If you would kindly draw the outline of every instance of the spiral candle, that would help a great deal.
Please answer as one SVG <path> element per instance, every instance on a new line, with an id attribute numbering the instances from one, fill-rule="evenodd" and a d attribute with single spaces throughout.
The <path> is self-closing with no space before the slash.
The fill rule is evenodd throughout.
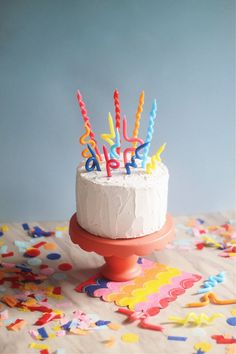
<path id="1" fill-rule="evenodd" d="M 95 142 L 95 149 L 96 153 L 99 157 L 100 160 L 102 160 L 102 158 L 95 139 L 95 135 L 92 130 L 91 126 L 90 119 L 88 116 L 85 103 L 84 102 L 81 94 L 79 90 L 77 92 L 77 98 L 84 121 L 86 123 L 90 130 L 90 134 L 89 134 L 91 139 Z"/>
<path id="2" fill-rule="evenodd" d="M 155 99 L 154 99 L 151 112 L 150 111 L 149 120 L 148 131 L 147 133 L 146 142 L 151 142 L 154 130 L 154 125 L 156 117 L 157 109 L 157 103 Z M 145 168 L 147 160 L 148 154 L 150 148 L 150 144 L 148 144 L 145 149 L 144 151 L 142 163 L 142 168 Z"/>
<path id="3" fill-rule="evenodd" d="M 114 93 L 114 97 L 113 95 L 114 99 L 115 110 L 116 116 L 116 128 L 120 129 L 120 107 L 119 98 L 119 94 L 118 90 L 115 90 Z"/>
<path id="4" fill-rule="evenodd" d="M 140 124 L 141 114 L 143 110 L 144 98 L 144 91 L 142 91 L 139 100 L 139 102 L 136 114 L 135 123 L 133 132 L 133 136 L 134 138 L 138 137 L 139 128 Z M 137 142 L 133 142 L 133 147 L 136 148 L 137 146 Z"/>

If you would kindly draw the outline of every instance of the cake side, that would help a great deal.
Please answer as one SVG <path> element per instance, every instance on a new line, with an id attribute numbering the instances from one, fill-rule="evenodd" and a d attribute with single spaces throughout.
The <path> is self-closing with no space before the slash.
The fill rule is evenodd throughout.
<path id="1" fill-rule="evenodd" d="M 133 170 L 131 175 L 127 175 L 125 168 L 120 168 L 118 172 L 114 170 L 112 178 L 109 178 L 102 167 L 102 171 L 93 171 L 88 173 L 85 169 L 83 162 L 77 169 L 76 189 L 77 220 L 80 226 L 92 234 L 103 237 L 115 239 L 118 238 L 132 238 L 144 236 L 159 230 L 162 228 L 166 220 L 169 172 L 167 168 L 164 164 L 159 162 L 155 170 L 152 174 L 148 174 L 142 169 L 140 164 Z"/>

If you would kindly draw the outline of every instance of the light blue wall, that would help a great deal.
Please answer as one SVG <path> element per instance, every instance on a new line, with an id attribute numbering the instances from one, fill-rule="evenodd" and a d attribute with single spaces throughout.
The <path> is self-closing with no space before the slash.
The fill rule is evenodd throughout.
<path id="1" fill-rule="evenodd" d="M 234 146 L 235 142 L 234 79 L 235 62 L 234 51 L 234 26 L 235 16 L 233 0 L 97 0 L 91 1 L 55 0 L 0 0 L 0 19 L 0 221 L 68 219 L 75 210 L 75 169 L 81 158 L 78 140 L 83 131 L 83 124 L 75 97 L 76 89 L 80 88 L 86 101 L 96 135 L 104 131 L 108 111 L 113 112 L 113 89 L 119 88 L 122 113 L 126 113 L 132 129 L 139 92 L 143 89 L 147 95 L 140 133 L 142 137 L 146 135 L 147 119 L 152 99 L 157 97 L 159 109 L 156 133 L 152 146 L 152 153 L 163 141 L 169 143 L 163 159 L 170 169 L 169 210 L 175 214 L 231 209 L 235 204 L 235 163 Z"/>

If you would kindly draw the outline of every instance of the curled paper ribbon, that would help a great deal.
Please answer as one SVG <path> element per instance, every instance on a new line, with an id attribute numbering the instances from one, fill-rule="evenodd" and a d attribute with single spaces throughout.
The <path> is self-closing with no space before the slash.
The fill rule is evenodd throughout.
<path id="1" fill-rule="evenodd" d="M 203 307 L 209 304 L 210 303 L 221 305 L 232 304 L 236 304 L 236 299 L 222 300 L 218 299 L 214 293 L 212 292 L 209 293 L 204 295 L 200 300 L 200 302 L 190 303 L 185 306 L 190 307 Z"/>
<path id="2" fill-rule="evenodd" d="M 111 169 L 115 169 L 119 168 L 120 164 L 116 159 L 109 159 L 108 153 L 105 145 L 103 145 L 103 150 L 106 162 L 106 166 L 107 174 L 108 177 L 111 177 Z"/>
<path id="3" fill-rule="evenodd" d="M 92 156 L 88 158 L 85 164 L 86 171 L 90 172 L 94 170 L 95 168 L 99 171 L 101 171 L 101 169 L 95 153 L 89 144 L 87 144 L 88 149 L 90 152 Z M 92 161 L 92 165 L 91 163 Z"/>
<path id="4" fill-rule="evenodd" d="M 190 324 L 192 323 L 196 325 L 199 325 L 207 323 L 208 324 L 212 323 L 215 319 L 220 317 L 224 317 L 224 315 L 219 313 L 216 313 L 209 317 L 204 313 L 202 313 L 199 315 L 193 312 L 191 312 L 184 318 L 179 317 L 175 316 L 170 316 L 169 319 L 172 322 L 182 325 Z"/>
<path id="5" fill-rule="evenodd" d="M 218 275 L 214 276 L 211 276 L 207 279 L 209 280 L 204 281 L 204 283 L 200 289 L 199 289 L 197 293 L 199 293 L 199 294 L 208 292 L 219 283 L 222 283 L 225 279 L 225 274 L 224 272 L 220 272 Z"/>

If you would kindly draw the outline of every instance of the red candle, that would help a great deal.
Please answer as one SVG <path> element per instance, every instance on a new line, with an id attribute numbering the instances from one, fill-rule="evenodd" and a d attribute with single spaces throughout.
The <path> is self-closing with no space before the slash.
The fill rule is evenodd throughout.
<path id="1" fill-rule="evenodd" d="M 85 124 L 87 123 L 88 128 L 90 129 L 90 134 L 89 134 L 91 139 L 95 142 L 95 150 L 97 155 L 99 156 L 100 160 L 102 160 L 102 158 L 95 139 L 95 134 L 93 133 L 90 121 L 90 118 L 88 116 L 85 103 L 84 102 L 81 94 L 79 90 L 77 92 L 77 99 L 80 106 L 81 112 L 82 115 L 84 120 Z"/>
<path id="2" fill-rule="evenodd" d="M 107 176 L 109 177 L 113 176 L 111 174 L 111 169 L 116 169 L 120 167 L 120 162 L 115 159 L 109 159 L 109 157 L 107 149 L 105 145 L 103 145 L 103 150 L 106 163 Z"/>

